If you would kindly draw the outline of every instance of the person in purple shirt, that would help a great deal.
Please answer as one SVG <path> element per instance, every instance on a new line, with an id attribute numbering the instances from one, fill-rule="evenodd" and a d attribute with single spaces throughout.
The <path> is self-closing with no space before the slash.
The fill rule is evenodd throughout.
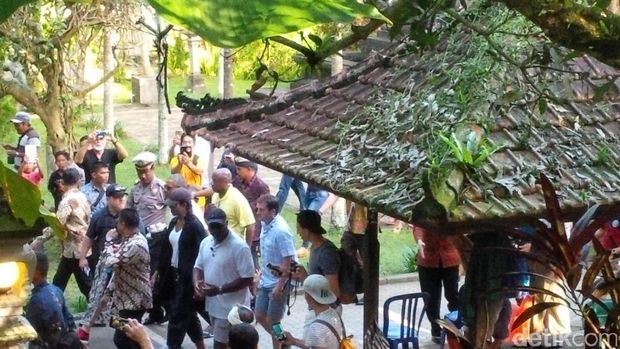
<path id="1" fill-rule="evenodd" d="M 260 222 L 257 212 L 257 201 L 260 196 L 271 193 L 268 186 L 261 178 L 257 176 L 257 172 L 258 168 L 256 164 L 247 159 L 240 157 L 235 157 L 235 164 L 238 172 L 233 181 L 233 186 L 239 190 L 249 202 L 254 214 L 255 221 Z M 255 224 L 255 228 L 253 234 L 253 242 L 251 248 L 253 258 L 256 267 L 258 264 L 258 257 L 261 228 L 260 224 Z"/>

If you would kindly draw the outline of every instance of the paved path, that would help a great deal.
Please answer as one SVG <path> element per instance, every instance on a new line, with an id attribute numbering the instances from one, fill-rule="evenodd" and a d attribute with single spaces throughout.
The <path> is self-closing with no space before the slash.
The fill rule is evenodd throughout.
<path id="1" fill-rule="evenodd" d="M 291 309 L 291 316 L 285 316 L 282 322 L 283 328 L 298 337 L 302 336 L 304 319 L 307 311 L 307 305 L 302 294 L 294 298 L 295 302 Z M 353 334 L 359 348 L 362 349 L 363 333 L 363 306 L 349 305 L 345 305 L 343 311 L 343 319 L 348 333 Z M 416 280 L 398 283 L 386 284 L 380 286 L 379 296 L 381 305 L 391 296 L 419 291 L 419 284 Z M 113 347 L 112 337 L 113 331 L 109 328 L 93 328 L 89 345 L 90 349 L 108 348 Z M 150 325 L 149 328 L 151 338 L 155 344 L 155 349 L 160 348 L 165 344 L 166 330 L 166 326 L 160 325 Z M 421 345 L 432 345 L 430 338 L 430 325 L 425 318 L 422 323 L 421 338 Z M 259 348 L 265 349 L 271 347 L 271 340 L 268 334 L 258 325 L 260 337 Z M 194 346 L 187 336 L 184 343 L 184 348 L 193 348 Z M 398 314 L 390 312 L 390 318 L 397 322 Z M 207 347 L 212 348 L 213 344 L 212 339 L 207 339 Z M 383 315 L 383 310 L 380 306 L 379 313 L 380 319 Z M 447 308 L 442 311 L 446 312 Z"/>

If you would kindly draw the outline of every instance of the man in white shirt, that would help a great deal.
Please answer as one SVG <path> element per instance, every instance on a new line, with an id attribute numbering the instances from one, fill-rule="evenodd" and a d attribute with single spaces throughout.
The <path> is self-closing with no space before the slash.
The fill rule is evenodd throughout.
<path id="1" fill-rule="evenodd" d="M 250 288 L 253 282 L 254 272 L 254 266 L 249 246 L 236 234 L 230 232 L 225 212 L 218 208 L 214 208 L 209 211 L 206 221 L 211 235 L 204 239 L 201 244 L 199 253 L 194 266 L 193 278 L 196 296 L 201 297 L 206 296 L 206 306 L 211 316 L 214 339 L 214 349 L 223 349 L 227 348 L 230 325 L 227 319 L 229 311 L 237 304 L 249 305 L 250 299 Z"/>

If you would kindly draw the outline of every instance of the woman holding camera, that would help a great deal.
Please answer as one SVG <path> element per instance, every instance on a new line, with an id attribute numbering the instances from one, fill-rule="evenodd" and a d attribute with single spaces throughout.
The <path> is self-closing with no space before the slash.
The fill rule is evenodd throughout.
<path id="1" fill-rule="evenodd" d="M 165 242 L 162 252 L 158 274 L 166 280 L 171 282 L 159 282 L 160 287 L 170 288 L 171 285 L 174 290 L 159 290 L 162 294 L 166 291 L 173 296 L 168 326 L 167 346 L 172 349 L 181 347 L 186 333 L 198 348 L 205 348 L 201 326 L 198 316 L 199 308 L 193 297 L 194 289 L 192 276 L 194 264 L 199 251 L 201 241 L 206 237 L 205 229 L 198 219 L 192 212 L 192 195 L 186 188 L 176 188 L 167 196 L 167 203 L 174 216 L 164 234 Z"/>
<path id="2" fill-rule="evenodd" d="M 170 159 L 170 168 L 172 174 L 181 174 L 189 187 L 194 187 L 197 189 L 202 189 L 202 175 L 205 167 L 204 160 L 194 153 L 194 146 L 195 142 L 193 137 L 188 134 L 182 134 L 180 140 L 180 150 L 178 154 Z M 200 197 L 198 203 L 200 207 L 204 208 L 206 202 L 204 197 Z"/>

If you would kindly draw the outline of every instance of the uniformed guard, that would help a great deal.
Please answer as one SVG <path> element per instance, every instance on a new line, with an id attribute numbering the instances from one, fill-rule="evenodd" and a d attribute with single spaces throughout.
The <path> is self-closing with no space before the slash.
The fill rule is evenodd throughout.
<path id="1" fill-rule="evenodd" d="M 127 202 L 127 207 L 136 209 L 141 219 L 146 227 L 151 261 L 151 273 L 154 273 L 159 262 L 159 258 L 164 241 L 164 232 L 167 228 L 166 219 L 167 208 L 165 204 L 165 182 L 159 179 L 155 175 L 155 169 L 156 155 L 150 152 L 142 152 L 135 156 L 132 160 L 136 168 L 138 179 L 135 184 L 130 193 Z M 153 292 L 153 309 L 149 311 L 149 317 L 145 320 L 144 324 L 161 323 L 165 321 L 163 305 L 157 294 Z"/>

